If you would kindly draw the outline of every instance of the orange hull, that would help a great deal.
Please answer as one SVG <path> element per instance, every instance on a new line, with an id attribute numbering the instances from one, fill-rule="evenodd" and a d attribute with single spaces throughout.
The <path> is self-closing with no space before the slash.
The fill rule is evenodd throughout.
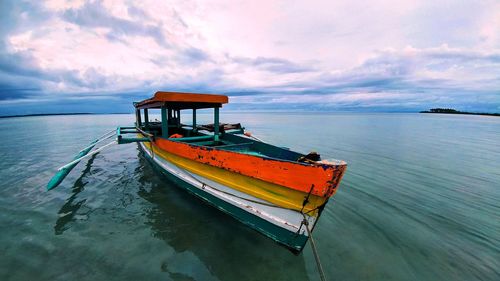
<path id="1" fill-rule="evenodd" d="M 202 163 L 254 178 L 269 182 L 303 192 L 323 197 L 329 197 L 334 194 L 339 183 L 346 168 L 345 163 L 337 164 L 332 164 L 324 162 L 312 164 L 293 162 L 276 159 L 272 159 L 229 151 L 220 150 L 209 147 L 204 147 L 158 138 L 154 143 L 161 149 L 176 155 Z"/>

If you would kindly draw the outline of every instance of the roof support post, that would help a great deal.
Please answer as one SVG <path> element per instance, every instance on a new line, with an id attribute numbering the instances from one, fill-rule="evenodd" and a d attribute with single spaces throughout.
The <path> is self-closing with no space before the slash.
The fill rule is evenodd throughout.
<path id="1" fill-rule="evenodd" d="M 136 127 L 141 127 L 142 123 L 141 125 L 142 122 L 141 121 L 141 116 L 140 109 L 136 109 Z"/>
<path id="2" fill-rule="evenodd" d="M 148 110 L 146 107 L 144 110 L 144 119 L 145 119 L 144 121 L 146 129 L 150 128 L 149 127 L 149 121 Z"/>
<path id="3" fill-rule="evenodd" d="M 219 107 L 215 107 L 214 110 L 214 141 L 219 141 Z"/>
<path id="4" fill-rule="evenodd" d="M 192 120 L 193 132 L 196 132 L 197 130 L 196 125 L 197 127 L 196 122 L 196 108 L 193 108 L 193 115 Z"/>
<path id="5" fill-rule="evenodd" d="M 161 122 L 162 132 L 162 137 L 166 139 L 169 136 L 168 131 L 168 125 L 167 108 L 164 106 L 162 106 L 161 109 L 161 118 L 162 124 Z"/>
<path id="6" fill-rule="evenodd" d="M 181 127 L 180 114 L 180 110 L 176 110 L 176 115 L 177 125 L 176 123 L 177 127 Z"/>

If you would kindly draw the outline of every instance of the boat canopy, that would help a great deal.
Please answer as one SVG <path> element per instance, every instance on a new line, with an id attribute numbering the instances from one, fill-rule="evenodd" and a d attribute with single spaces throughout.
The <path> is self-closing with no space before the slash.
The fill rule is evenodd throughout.
<path id="1" fill-rule="evenodd" d="M 133 104 L 138 109 L 158 109 L 163 107 L 167 107 L 174 110 L 187 109 L 214 108 L 220 107 L 224 104 L 228 103 L 228 96 L 223 95 L 192 93 L 176 92 L 167 92 L 157 91 L 153 97 Z"/>

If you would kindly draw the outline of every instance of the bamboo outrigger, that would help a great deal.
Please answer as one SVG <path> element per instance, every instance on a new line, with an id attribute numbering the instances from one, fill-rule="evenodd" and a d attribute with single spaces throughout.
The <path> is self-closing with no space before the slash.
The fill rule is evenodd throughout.
<path id="1" fill-rule="evenodd" d="M 197 197 L 283 245 L 296 254 L 302 250 L 330 197 L 334 195 L 346 168 L 346 163 L 338 160 L 321 160 L 319 154 L 313 153 L 306 155 L 268 144 L 248 134 L 240 124 L 219 124 L 219 109 L 228 102 L 228 96 L 203 94 L 168 92 L 157 92 L 152 98 L 134 103 L 136 115 L 135 126 L 116 128 L 116 140 L 90 152 L 95 145 L 115 135 L 109 133 L 95 140 L 78 154 L 74 161 L 60 168 L 58 173 L 48 184 L 47 189 L 55 188 L 80 160 L 113 144 L 137 143 L 147 159 L 182 187 Z M 214 123 L 207 125 L 197 125 L 196 110 L 212 108 L 214 112 Z M 192 110 L 192 125 L 185 125 L 180 122 L 180 110 Z M 151 122 L 148 115 L 150 109 L 159 109 L 161 113 L 161 122 Z"/>

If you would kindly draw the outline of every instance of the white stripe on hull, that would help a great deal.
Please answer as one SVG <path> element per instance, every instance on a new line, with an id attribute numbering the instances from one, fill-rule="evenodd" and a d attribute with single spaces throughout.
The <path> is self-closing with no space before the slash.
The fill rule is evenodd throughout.
<path id="1" fill-rule="evenodd" d="M 277 226 L 295 233 L 299 230 L 304 217 L 300 212 L 283 208 L 263 205 L 258 203 L 245 200 L 238 197 L 240 197 L 255 201 L 273 205 L 272 203 L 236 190 L 206 178 L 188 171 L 180 168 L 157 155 L 152 156 L 151 151 L 144 143 L 139 143 L 143 151 L 158 165 L 167 172 L 189 184 L 241 209 L 253 215 L 261 218 Z M 314 225 L 316 218 L 311 216 L 306 216 L 310 225 Z M 303 226 L 298 233 L 308 236 L 307 232 Z M 236 195 L 237 197 L 229 195 L 224 192 Z"/>

